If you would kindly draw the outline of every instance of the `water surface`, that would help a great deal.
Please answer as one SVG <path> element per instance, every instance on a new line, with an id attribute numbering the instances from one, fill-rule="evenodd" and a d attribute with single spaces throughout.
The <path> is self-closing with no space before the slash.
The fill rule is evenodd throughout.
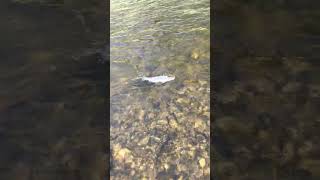
<path id="1" fill-rule="evenodd" d="M 210 58 L 209 47 L 209 15 L 210 5 L 209 0 L 194 1 L 190 0 L 185 1 L 169 0 L 162 1 L 144 0 L 121 0 L 119 1 L 111 1 L 111 15 L 110 19 L 111 31 L 110 41 L 111 55 L 110 69 L 111 73 L 111 105 L 110 109 L 111 129 L 111 149 L 112 153 L 111 164 L 111 179 L 209 179 L 209 118 L 210 114 L 209 101 L 210 84 L 209 71 Z M 139 76 L 157 76 L 166 74 L 175 76 L 175 80 L 162 85 L 144 85 L 136 86 L 131 80 Z"/>

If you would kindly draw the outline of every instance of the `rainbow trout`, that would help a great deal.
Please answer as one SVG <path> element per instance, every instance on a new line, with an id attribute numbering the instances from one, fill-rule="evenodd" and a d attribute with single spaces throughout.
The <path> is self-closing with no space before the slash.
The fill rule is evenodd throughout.
<path id="1" fill-rule="evenodd" d="M 137 82 L 139 82 L 152 85 L 153 84 L 159 85 L 162 84 L 166 83 L 170 81 L 173 81 L 175 78 L 175 76 L 172 76 L 163 75 L 159 76 L 149 77 L 143 76 L 133 79 Z"/>

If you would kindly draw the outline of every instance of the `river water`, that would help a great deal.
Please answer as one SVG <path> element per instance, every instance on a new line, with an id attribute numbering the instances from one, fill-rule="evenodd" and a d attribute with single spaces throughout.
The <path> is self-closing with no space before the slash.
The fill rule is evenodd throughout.
<path id="1" fill-rule="evenodd" d="M 2 27 L 0 31 L 0 131 L 0 179 L 26 179 L 41 180 L 64 179 L 80 179 L 101 180 L 105 175 L 106 163 L 105 122 L 105 112 L 106 82 L 107 65 L 100 62 L 100 58 L 96 51 L 104 46 L 106 29 L 101 17 L 106 17 L 105 6 L 88 0 L 86 4 L 75 2 L 65 4 L 61 1 L 55 2 L 33 0 L 29 1 L 2 0 L 0 4 L 0 19 Z"/>
<path id="2" fill-rule="evenodd" d="M 110 41 L 111 55 L 110 68 L 111 76 L 110 109 L 111 167 L 111 179 L 209 179 L 209 161 L 210 109 L 209 105 L 210 83 L 210 31 L 209 27 L 210 5 L 209 0 L 201 0 L 197 1 L 189 0 L 184 1 L 170 0 L 159 1 L 149 0 L 111 0 L 110 17 Z M 161 85 L 145 85 L 137 86 L 132 81 L 139 76 L 158 76 L 167 75 L 175 76 L 175 80 Z"/>

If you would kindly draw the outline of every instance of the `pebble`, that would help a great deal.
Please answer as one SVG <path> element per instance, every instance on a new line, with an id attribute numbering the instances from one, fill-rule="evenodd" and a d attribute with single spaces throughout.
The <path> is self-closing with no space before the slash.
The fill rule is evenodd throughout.
<path id="1" fill-rule="evenodd" d="M 210 112 L 204 112 L 203 115 L 209 117 L 210 119 Z"/>
<path id="2" fill-rule="evenodd" d="M 119 160 L 117 161 L 122 161 L 126 159 L 131 153 L 131 151 L 129 149 L 125 148 L 121 149 L 119 151 L 115 153 L 115 159 Z"/>
<path id="3" fill-rule="evenodd" d="M 185 98 L 178 98 L 177 101 L 177 103 L 182 104 L 188 104 L 189 102 L 190 101 Z"/>
<path id="4" fill-rule="evenodd" d="M 169 123 L 168 122 L 167 120 L 159 120 L 157 124 L 161 125 L 165 125 Z"/>
<path id="5" fill-rule="evenodd" d="M 148 144 L 149 140 L 149 136 L 148 136 L 144 138 L 139 142 L 139 145 L 144 145 Z"/>
<path id="6" fill-rule="evenodd" d="M 199 58 L 200 54 L 200 50 L 198 49 L 194 49 L 193 51 L 192 49 L 191 57 L 192 59 L 197 60 Z"/>
<path id="7" fill-rule="evenodd" d="M 194 123 L 194 128 L 202 130 L 200 129 L 202 129 L 206 126 L 205 125 L 201 119 L 196 119 Z"/>
<path id="8" fill-rule="evenodd" d="M 190 150 L 189 152 L 188 150 L 188 155 L 189 155 L 191 159 L 193 159 L 195 155 L 195 151 L 194 150 Z"/>
<path id="9" fill-rule="evenodd" d="M 169 168 L 169 164 L 165 163 L 164 166 L 165 170 L 168 170 Z"/>
<path id="10" fill-rule="evenodd" d="M 125 118 L 119 115 L 116 119 L 123 119 L 117 124 L 121 124 L 120 127 L 114 127 L 116 132 L 124 132 L 126 137 L 117 138 L 117 142 L 123 142 L 114 149 L 114 158 L 119 169 L 129 168 L 128 174 L 134 178 L 139 175 L 139 179 L 153 179 L 152 173 L 158 174 L 160 170 L 154 169 L 151 174 L 142 172 L 149 172 L 150 166 L 154 163 L 153 154 L 157 154 L 160 145 L 167 142 L 165 137 L 167 132 L 172 139 L 165 149 L 170 149 L 170 155 L 162 152 L 159 164 L 162 171 L 169 173 L 173 164 L 176 169 L 175 173 L 176 177 L 181 180 L 186 177 L 181 176 L 186 174 L 190 175 L 190 178 L 199 178 L 206 174 L 205 172 L 208 166 L 205 158 L 207 158 L 205 151 L 208 151 L 208 141 L 201 136 L 196 132 L 203 131 L 207 132 L 209 126 L 206 114 L 209 118 L 210 112 L 209 103 L 207 95 L 202 96 L 204 92 L 199 92 L 205 90 L 207 81 L 192 80 L 184 80 L 177 92 L 173 91 L 173 95 L 166 92 L 161 92 L 157 90 L 153 90 L 153 94 L 147 94 L 153 98 L 145 99 L 150 105 L 143 106 L 141 102 L 130 99 L 127 100 L 131 106 L 127 106 L 123 110 Z M 133 147 L 134 152 L 126 147 Z M 196 141 L 197 145 L 193 144 L 192 140 Z M 198 153 L 203 155 L 198 158 Z M 154 105 L 156 101 L 160 105 Z M 136 118 L 136 122 L 131 120 Z M 178 157 L 179 162 L 175 161 Z M 114 114 L 122 114 L 117 112 Z M 126 166 L 122 166 L 124 162 Z M 116 137 L 119 135 L 113 135 Z"/>
<path id="11" fill-rule="evenodd" d="M 169 122 L 171 127 L 175 129 L 177 129 L 179 125 L 177 123 L 175 120 L 171 119 L 170 122 Z"/>
<path id="12" fill-rule="evenodd" d="M 145 114 L 144 110 L 141 110 L 138 117 L 139 120 L 144 120 L 144 116 Z"/>
<path id="13" fill-rule="evenodd" d="M 203 158 L 202 157 L 199 161 L 199 164 L 201 168 L 204 168 L 206 163 L 205 159 Z"/>

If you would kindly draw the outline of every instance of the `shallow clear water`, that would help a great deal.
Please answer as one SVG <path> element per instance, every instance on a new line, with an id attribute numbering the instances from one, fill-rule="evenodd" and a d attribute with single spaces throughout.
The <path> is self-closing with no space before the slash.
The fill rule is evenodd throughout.
<path id="1" fill-rule="evenodd" d="M 209 16 L 210 4 L 209 0 L 194 1 L 190 0 L 183 1 L 171 0 L 157 1 L 135 0 L 117 1 L 113 0 L 111 4 L 110 22 L 111 34 L 110 40 L 111 56 L 110 68 L 111 74 L 111 105 L 110 109 L 111 127 L 111 149 L 112 153 L 111 164 L 111 179 L 168 179 L 172 178 L 185 179 L 209 179 L 209 111 L 209 86 L 210 42 Z M 140 75 L 147 76 L 157 76 L 165 74 L 174 75 L 176 80 L 160 85 L 145 85 L 135 86 L 134 79 Z"/>

